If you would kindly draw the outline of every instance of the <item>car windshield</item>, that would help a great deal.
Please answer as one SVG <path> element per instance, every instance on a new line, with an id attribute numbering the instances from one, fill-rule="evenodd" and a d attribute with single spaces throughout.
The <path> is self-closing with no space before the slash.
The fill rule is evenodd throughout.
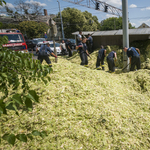
<path id="1" fill-rule="evenodd" d="M 71 44 L 72 43 L 75 43 L 75 39 L 70 39 Z"/>
<path id="2" fill-rule="evenodd" d="M 41 41 L 39 42 L 43 41 L 42 42 L 47 40 L 44 39 L 46 38 L 36 38 L 32 40 L 37 41 Z"/>
<path id="3" fill-rule="evenodd" d="M 0 34 L 1 37 L 5 36 L 9 37 L 8 38 L 9 43 L 23 43 L 24 41 L 24 40 L 21 34 Z"/>
<path id="4" fill-rule="evenodd" d="M 32 41 L 34 44 L 38 44 L 36 43 L 41 42 L 41 40 L 34 40 Z"/>
<path id="5" fill-rule="evenodd" d="M 59 43 L 55 43 L 56 48 L 57 47 L 60 47 L 60 44 Z M 54 47 L 54 45 L 52 44 L 50 44 L 50 47 Z"/>

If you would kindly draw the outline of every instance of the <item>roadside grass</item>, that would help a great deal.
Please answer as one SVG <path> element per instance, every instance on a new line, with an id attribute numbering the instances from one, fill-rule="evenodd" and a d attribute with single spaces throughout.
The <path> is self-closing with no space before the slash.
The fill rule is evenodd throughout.
<path id="1" fill-rule="evenodd" d="M 29 133 L 33 130 L 46 131 L 48 136 L 43 139 L 40 137 L 36 137 L 32 140 L 30 140 L 26 143 L 18 141 L 13 147 L 9 145 L 3 140 L 0 146 L 0 149 L 7 150 L 15 149 L 16 150 L 57 150 L 61 149 L 72 150 L 77 150 L 81 149 L 86 150 L 126 150 L 130 149 L 135 150 L 146 150 L 150 149 L 150 122 L 149 124 L 150 116 L 150 70 L 141 70 L 134 72 L 115 74 L 111 74 L 107 72 L 107 64 L 104 71 L 94 69 L 96 60 L 96 52 L 93 52 L 91 61 L 89 58 L 89 68 L 78 65 L 80 64 L 80 58 L 76 54 L 71 58 L 66 59 L 58 56 L 58 63 L 54 63 L 54 58 L 51 58 L 54 72 L 48 76 L 50 76 L 52 81 L 46 84 L 45 86 L 43 82 L 30 83 L 30 87 L 36 90 L 40 97 L 40 103 L 33 106 L 34 107 L 33 111 L 26 113 L 26 111 L 20 112 L 20 116 L 18 116 L 13 112 L 9 110 L 9 116 L 4 116 L 0 118 L 1 128 L 0 133 Z"/>

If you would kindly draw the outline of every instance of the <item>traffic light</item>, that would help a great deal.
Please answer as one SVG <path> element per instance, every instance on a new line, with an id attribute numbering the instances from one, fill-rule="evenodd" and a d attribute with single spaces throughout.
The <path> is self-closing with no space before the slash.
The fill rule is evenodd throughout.
<path id="1" fill-rule="evenodd" d="M 99 4 L 100 3 L 96 2 L 96 8 L 94 9 L 99 10 Z"/>
<path id="2" fill-rule="evenodd" d="M 108 7 L 109 6 L 105 5 L 105 9 L 104 12 L 108 12 Z"/>

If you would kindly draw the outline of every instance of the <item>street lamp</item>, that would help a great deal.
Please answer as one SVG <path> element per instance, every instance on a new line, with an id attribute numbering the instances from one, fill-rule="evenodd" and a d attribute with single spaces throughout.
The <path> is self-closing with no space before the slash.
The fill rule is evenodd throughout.
<path id="1" fill-rule="evenodd" d="M 63 25 L 61 13 L 60 6 L 60 4 L 58 0 L 57 1 L 59 5 L 59 9 L 61 22 L 62 34 L 63 40 L 65 38 L 64 35 Z"/>

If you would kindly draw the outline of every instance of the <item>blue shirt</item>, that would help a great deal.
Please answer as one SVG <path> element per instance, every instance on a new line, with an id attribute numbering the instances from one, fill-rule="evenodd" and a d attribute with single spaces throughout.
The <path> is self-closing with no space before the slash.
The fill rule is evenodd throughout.
<path id="1" fill-rule="evenodd" d="M 105 57 L 104 54 L 105 49 L 100 49 L 98 53 L 98 57 L 100 58 L 104 58 Z"/>
<path id="2" fill-rule="evenodd" d="M 112 58 L 116 57 L 115 56 L 115 53 L 117 52 L 113 51 L 109 53 L 107 57 Z"/>
<path id="3" fill-rule="evenodd" d="M 44 38 L 47 38 L 47 35 L 45 33 Z"/>
<path id="4" fill-rule="evenodd" d="M 42 45 L 39 52 L 42 52 L 42 50 L 45 50 L 46 54 L 49 50 L 50 53 L 54 52 L 50 49 L 51 48 L 46 45 Z"/>
<path id="5" fill-rule="evenodd" d="M 130 57 L 140 56 L 138 52 L 137 52 L 135 47 L 131 47 L 127 49 L 127 56 Z"/>
<path id="6" fill-rule="evenodd" d="M 88 37 L 88 40 L 90 44 L 93 44 L 93 39 L 90 35 L 90 37 Z"/>

